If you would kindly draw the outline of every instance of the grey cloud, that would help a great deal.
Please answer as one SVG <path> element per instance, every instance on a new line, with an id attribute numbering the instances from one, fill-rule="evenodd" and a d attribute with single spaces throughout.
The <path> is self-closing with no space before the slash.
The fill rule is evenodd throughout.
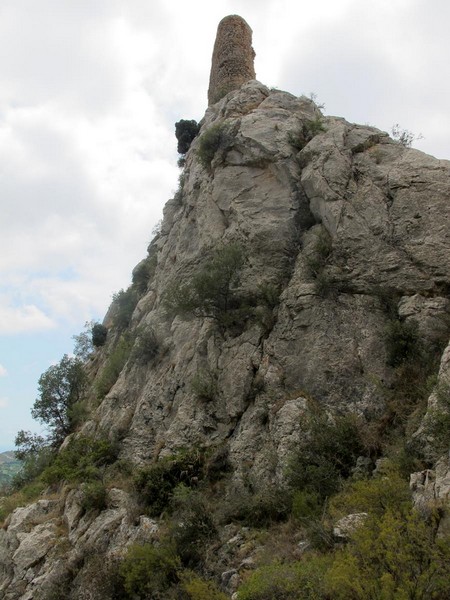
<path id="1" fill-rule="evenodd" d="M 20 1 L 8 2 L 2 6 L 0 17 L 0 95 L 3 105 L 17 104 L 22 105 L 59 101 L 64 103 L 66 107 L 96 113 L 110 109 L 122 99 L 122 81 L 125 75 L 124 68 L 114 44 L 111 29 L 114 12 L 108 9 L 108 2 L 66 2 L 45 0 L 28 2 Z"/>
<path id="2" fill-rule="evenodd" d="M 349 106 L 359 106 L 369 113 L 380 104 L 385 93 L 383 86 L 386 82 L 395 80 L 396 73 L 374 49 L 363 46 L 362 36 L 350 37 L 344 32 L 331 29 L 317 31 L 307 39 L 303 39 L 302 48 L 286 64 L 281 74 L 281 79 L 287 83 L 288 88 L 307 94 L 312 91 L 318 94 L 321 101 L 332 104 L 332 111 L 341 116 L 345 116 Z M 370 63 L 370 70 L 366 67 Z"/>
<path id="3" fill-rule="evenodd" d="M 79 214 L 87 211 L 95 216 L 94 193 L 93 185 L 83 166 L 81 158 L 72 146 L 72 140 L 65 134 L 56 130 L 47 122 L 37 123 L 16 123 L 10 137 L 3 144 L 0 140 L 0 157 L 3 175 L 0 179 L 0 201 L 2 208 L 2 226 L 12 227 L 16 226 L 25 229 L 29 226 L 35 228 L 50 215 Z M 12 148 L 7 144 L 13 140 Z M 13 153 L 16 148 L 17 156 Z"/>
<path id="4" fill-rule="evenodd" d="M 433 11 L 420 0 L 393 12 L 388 9 L 383 10 L 375 4 L 355 3 L 348 12 L 338 20 L 321 23 L 311 28 L 292 45 L 280 76 L 283 87 L 298 93 L 316 92 L 320 100 L 326 103 L 326 113 L 342 116 L 352 121 L 367 122 L 383 129 L 389 129 L 397 121 L 406 128 L 429 137 L 434 135 L 433 131 L 426 131 L 426 111 L 447 112 L 450 99 L 450 83 L 445 73 L 448 69 L 447 59 L 450 48 L 448 37 L 443 30 L 443 23 L 447 23 L 450 16 L 450 7 L 438 1 L 443 13 Z M 442 147 L 442 157 L 450 155 L 450 146 L 447 142 L 446 148 Z"/>
<path id="5" fill-rule="evenodd" d="M 171 12 L 170 3 L 156 0 L 150 2 L 147 0 L 133 0 L 132 3 L 125 0 L 116 3 L 121 15 L 129 21 L 135 29 L 146 31 L 155 35 L 165 38 L 173 20 L 173 8 Z"/>

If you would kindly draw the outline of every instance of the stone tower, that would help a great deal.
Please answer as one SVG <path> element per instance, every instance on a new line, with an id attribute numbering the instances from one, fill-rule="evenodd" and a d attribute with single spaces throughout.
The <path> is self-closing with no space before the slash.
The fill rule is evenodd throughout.
<path id="1" fill-rule="evenodd" d="M 214 104 L 231 90 L 237 89 L 244 83 L 255 78 L 254 61 L 255 53 L 252 47 L 252 30 L 243 18 L 237 15 L 230 15 L 220 21 L 218 28 L 213 52 L 208 95 L 208 105 Z"/>

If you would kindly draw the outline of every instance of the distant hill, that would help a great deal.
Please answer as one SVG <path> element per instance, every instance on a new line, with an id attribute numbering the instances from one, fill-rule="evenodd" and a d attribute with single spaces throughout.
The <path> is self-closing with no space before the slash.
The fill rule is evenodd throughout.
<path id="1" fill-rule="evenodd" d="M 21 467 L 21 462 L 15 458 L 15 454 L 14 451 L 8 451 L 6 452 L 0 453 L 0 487 L 11 482 L 12 478 L 17 474 Z"/>

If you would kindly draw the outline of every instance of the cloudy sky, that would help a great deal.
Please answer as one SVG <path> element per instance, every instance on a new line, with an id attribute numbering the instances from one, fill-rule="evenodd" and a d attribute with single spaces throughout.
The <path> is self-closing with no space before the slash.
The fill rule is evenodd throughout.
<path id="1" fill-rule="evenodd" d="M 80 333 L 86 320 L 102 319 L 114 292 L 129 285 L 132 267 L 143 257 L 164 204 L 176 188 L 178 175 L 174 122 L 182 118 L 201 120 L 205 110 L 211 55 L 218 22 L 228 14 L 241 14 L 252 27 L 257 78 L 264 83 L 299 95 L 314 92 L 327 113 L 389 131 L 394 123 L 424 137 L 413 146 L 442 159 L 450 159 L 450 90 L 448 25 L 450 21 L 449 0 L 322 0 L 316 3 L 293 0 L 170 0 L 0 0 L 0 391 L 0 451 L 12 448 L 18 429 L 39 429 L 28 414 L 37 394 L 38 376 L 73 348 L 72 335 Z"/>

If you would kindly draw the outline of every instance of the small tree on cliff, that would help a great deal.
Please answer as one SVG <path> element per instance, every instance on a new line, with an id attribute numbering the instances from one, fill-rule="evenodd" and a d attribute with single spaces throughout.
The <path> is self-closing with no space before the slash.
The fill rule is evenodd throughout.
<path id="1" fill-rule="evenodd" d="M 106 327 L 100 323 L 96 323 L 92 328 L 92 343 L 95 348 L 103 346 L 106 342 L 108 331 Z"/>
<path id="2" fill-rule="evenodd" d="M 23 430 L 19 431 L 15 440 L 16 449 L 15 453 L 17 458 L 23 461 L 24 465 L 21 472 L 15 481 L 15 486 L 19 487 L 39 474 L 51 461 L 55 451 L 61 444 L 66 436 L 74 430 L 81 412 L 80 407 L 87 383 L 87 378 L 80 358 L 70 358 L 65 354 L 59 363 L 50 367 L 40 377 L 38 382 L 39 390 L 39 396 L 36 400 L 31 411 L 32 417 L 48 427 L 49 431 L 46 437 Z"/>
<path id="3" fill-rule="evenodd" d="M 50 430 L 49 441 L 53 445 L 59 445 L 68 434 L 72 432 L 76 422 L 77 405 L 83 397 L 87 381 L 81 360 L 64 355 L 58 364 L 52 366 L 40 376 L 38 383 L 39 389 L 39 397 L 35 402 L 31 412 L 33 418 L 48 426 Z"/>
<path id="4" fill-rule="evenodd" d="M 183 119 L 175 123 L 175 134 L 178 141 L 177 152 L 183 155 L 186 154 L 189 149 L 192 142 L 197 135 L 199 131 L 200 127 L 198 123 L 194 120 L 185 120 Z"/>

